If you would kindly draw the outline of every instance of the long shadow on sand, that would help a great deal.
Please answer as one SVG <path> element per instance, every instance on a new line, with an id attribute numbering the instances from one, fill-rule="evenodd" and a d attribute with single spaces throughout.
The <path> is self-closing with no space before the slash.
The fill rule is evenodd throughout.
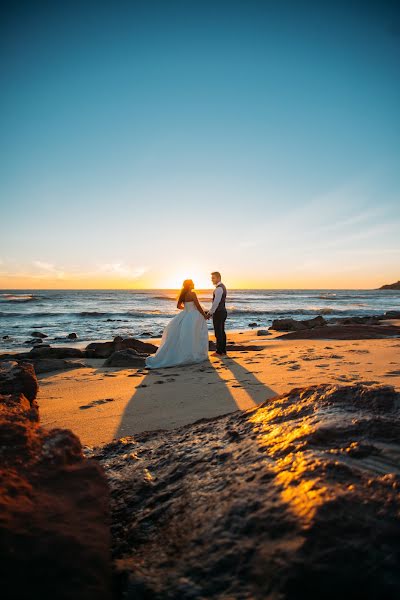
<path id="1" fill-rule="evenodd" d="M 150 429 L 147 425 L 151 421 L 151 429 L 169 429 L 191 423 L 203 418 L 210 418 L 242 409 L 251 408 L 274 396 L 276 392 L 261 382 L 247 368 L 230 358 L 224 360 L 180 367 L 174 367 L 147 371 L 138 384 L 126 406 L 114 435 L 115 439 Z"/>

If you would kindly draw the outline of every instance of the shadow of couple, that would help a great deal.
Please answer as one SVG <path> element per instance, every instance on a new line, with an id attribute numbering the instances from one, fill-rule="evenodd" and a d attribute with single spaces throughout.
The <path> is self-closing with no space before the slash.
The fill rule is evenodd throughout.
<path id="1" fill-rule="evenodd" d="M 147 430 L 170 429 L 192 423 L 202 418 L 211 418 L 237 410 L 244 410 L 253 408 L 277 394 L 273 389 L 263 383 L 245 366 L 236 360 L 235 355 L 228 358 L 212 360 L 197 364 L 146 371 L 125 407 L 119 423 L 114 434 L 115 439 Z M 143 373 L 139 372 L 132 377 L 142 377 Z"/>

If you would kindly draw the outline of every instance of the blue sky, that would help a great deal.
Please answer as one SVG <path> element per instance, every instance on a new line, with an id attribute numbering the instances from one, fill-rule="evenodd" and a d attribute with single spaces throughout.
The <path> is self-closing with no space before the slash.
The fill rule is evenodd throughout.
<path id="1" fill-rule="evenodd" d="M 1 35 L 0 200 L 0 287 L 154 287 L 179 285 L 181 277 L 194 277 L 198 286 L 207 284 L 209 270 L 221 269 L 228 284 L 237 287 L 372 287 L 400 278 L 400 164 L 400 12 L 395 3 L 335 2 L 328 6 L 310 2 L 148 2 L 20 3 L 3 14 Z"/>

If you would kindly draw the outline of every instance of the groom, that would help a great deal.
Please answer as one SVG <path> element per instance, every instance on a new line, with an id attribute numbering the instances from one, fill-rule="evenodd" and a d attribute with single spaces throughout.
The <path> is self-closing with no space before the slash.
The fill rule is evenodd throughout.
<path id="1" fill-rule="evenodd" d="M 207 318 L 213 317 L 213 325 L 216 339 L 217 351 L 212 355 L 226 357 L 226 344 L 225 323 L 227 316 L 227 311 L 225 307 L 225 303 L 227 292 L 225 285 L 221 282 L 221 274 L 216 271 L 211 273 L 211 277 L 212 283 L 216 286 L 213 295 L 213 302 L 211 307 L 207 314 Z"/>

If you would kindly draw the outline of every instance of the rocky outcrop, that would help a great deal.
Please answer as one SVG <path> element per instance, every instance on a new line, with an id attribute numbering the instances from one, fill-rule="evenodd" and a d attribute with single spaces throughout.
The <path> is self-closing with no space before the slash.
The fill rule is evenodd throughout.
<path id="1" fill-rule="evenodd" d="M 397 281 L 399 282 L 384 285 L 377 289 L 382 290 L 400 290 L 400 281 Z"/>
<path id="2" fill-rule="evenodd" d="M 142 354 L 133 349 L 127 349 L 114 352 L 104 363 L 104 367 L 112 367 L 135 368 L 145 367 L 145 359 L 148 354 Z"/>
<path id="3" fill-rule="evenodd" d="M 278 337 L 281 339 L 335 339 L 339 340 L 374 339 L 384 339 L 390 337 L 400 337 L 400 327 L 393 325 L 385 325 L 381 324 L 377 325 L 355 324 L 353 325 L 332 325 L 325 327 L 316 328 L 311 330 L 295 331 Z"/>
<path id="4" fill-rule="evenodd" d="M 91 343 L 86 347 L 85 352 L 86 356 L 90 358 L 108 358 L 115 352 L 123 350 L 132 349 L 140 353 L 153 354 L 157 351 L 158 347 L 153 344 L 141 341 L 134 338 L 127 338 L 123 339 L 117 336 L 113 341 Z"/>
<path id="5" fill-rule="evenodd" d="M 296 320 L 291 318 L 279 319 L 274 319 L 270 329 L 278 331 L 298 331 L 307 329 L 311 329 L 317 327 L 321 327 L 327 325 L 327 321 L 321 316 L 316 317 L 311 319 L 305 320 Z"/>
<path id="6" fill-rule="evenodd" d="M 206 420 L 171 431 L 152 432 L 124 438 L 97 449 L 94 453 L 107 470 L 112 498 L 113 553 L 117 586 L 125 599 L 201 599 L 280 598 L 284 600 L 355 598 L 396 600 L 400 589 L 400 572 L 398 568 L 400 529 L 400 481 L 398 470 L 400 423 L 399 412 L 400 394 L 388 387 L 344 386 L 321 385 L 296 390 L 270 400 L 257 409 Z"/>
<path id="7" fill-rule="evenodd" d="M 2 363 L 0 369 L 0 453 L 1 459 L 0 482 L 0 576 L 2 597 L 12 600 L 26 600 L 34 598 L 69 600 L 73 598 L 78 600 L 107 599 L 111 598 L 110 585 L 108 507 L 108 488 L 100 467 L 96 462 L 83 458 L 80 441 L 71 431 L 58 429 L 48 431 L 40 427 L 36 400 L 37 383 L 32 365 Z"/>
<path id="8" fill-rule="evenodd" d="M 378 316 L 365 316 L 343 317 L 330 319 L 329 324 L 330 324 L 353 325 L 361 324 L 366 325 L 370 325 L 379 324 L 380 320 L 384 318 L 382 314 Z"/>

